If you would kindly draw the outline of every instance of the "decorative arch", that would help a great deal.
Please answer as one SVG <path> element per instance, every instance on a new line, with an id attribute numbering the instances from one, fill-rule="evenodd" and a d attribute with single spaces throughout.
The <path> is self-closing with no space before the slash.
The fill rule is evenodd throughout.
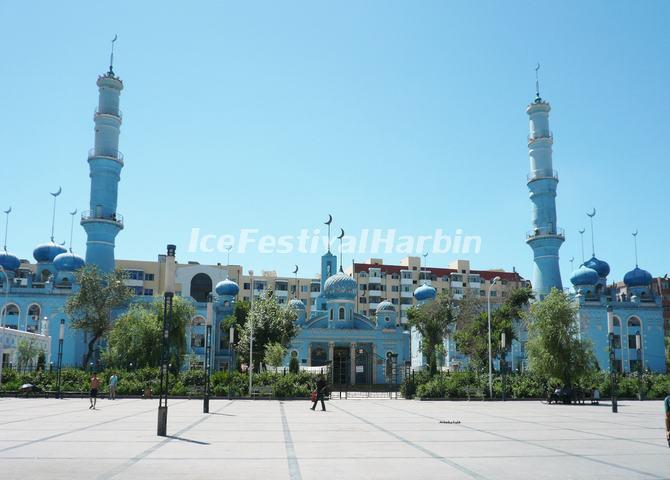
<path id="1" fill-rule="evenodd" d="M 41 273 L 41 282 L 47 282 L 52 274 L 52 272 L 47 269 L 43 269 Z"/>
<path id="2" fill-rule="evenodd" d="M 15 303 L 10 302 L 4 305 L 0 314 L 4 321 L 4 326 L 11 328 L 18 329 L 20 322 L 20 307 Z M 13 325 L 15 319 L 17 325 Z"/>
<path id="3" fill-rule="evenodd" d="M 201 315 L 195 315 L 191 320 L 191 324 L 193 327 L 198 326 L 202 326 L 206 324 L 206 322 L 205 318 Z"/>
<path id="4" fill-rule="evenodd" d="M 614 328 L 619 327 L 620 329 L 621 325 L 622 327 L 621 320 L 618 316 L 614 315 L 613 318 L 613 326 Z"/>
<path id="5" fill-rule="evenodd" d="M 190 284 L 190 295 L 195 301 L 200 302 L 207 302 L 209 296 L 212 292 L 213 283 L 211 277 L 204 273 L 198 273 L 192 277 Z"/>
<path id="6" fill-rule="evenodd" d="M 28 306 L 26 322 L 26 330 L 29 332 L 35 333 L 39 331 L 40 320 L 41 316 L 41 307 L 38 303 L 33 303 Z"/>
<path id="7" fill-rule="evenodd" d="M 642 323 L 639 317 L 633 315 L 628 318 L 627 322 L 627 326 L 630 327 L 639 327 L 641 331 L 642 325 Z"/>
<path id="8" fill-rule="evenodd" d="M 341 306 L 338 309 L 338 320 L 345 320 L 345 308 Z"/>

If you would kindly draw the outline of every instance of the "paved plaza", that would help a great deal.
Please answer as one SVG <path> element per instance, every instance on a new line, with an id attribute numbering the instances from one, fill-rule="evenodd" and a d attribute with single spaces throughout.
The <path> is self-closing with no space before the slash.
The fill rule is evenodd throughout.
<path id="1" fill-rule="evenodd" d="M 550 406 L 537 402 L 428 402 L 397 400 L 334 400 L 327 403 L 328 412 L 309 411 L 307 401 L 213 400 L 209 416 L 202 413 L 202 401 L 173 399 L 169 406 L 168 438 L 156 437 L 157 401 L 137 399 L 100 400 L 96 411 L 88 409 L 88 399 L 0 399 L 0 478 L 89 479 L 188 479 L 192 478 L 273 479 L 542 479 L 591 478 L 624 479 L 670 479 L 670 451 L 664 437 L 662 402 L 621 402 L 618 414 L 612 414 L 608 406 Z"/>

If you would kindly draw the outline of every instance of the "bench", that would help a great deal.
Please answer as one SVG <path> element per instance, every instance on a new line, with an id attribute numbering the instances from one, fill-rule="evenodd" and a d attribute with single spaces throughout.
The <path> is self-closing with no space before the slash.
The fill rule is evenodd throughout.
<path id="1" fill-rule="evenodd" d="M 255 386 L 257 387 L 252 387 L 251 392 L 251 397 L 254 398 L 261 396 L 266 396 L 271 399 L 274 395 L 273 388 L 272 386 Z"/>

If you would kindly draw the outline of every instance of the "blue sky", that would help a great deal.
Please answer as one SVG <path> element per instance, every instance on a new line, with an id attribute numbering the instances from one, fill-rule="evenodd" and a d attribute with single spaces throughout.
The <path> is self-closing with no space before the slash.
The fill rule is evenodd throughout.
<path id="1" fill-rule="evenodd" d="M 526 106 L 534 96 L 534 65 L 541 61 L 541 94 L 552 104 L 551 127 L 554 133 L 554 168 L 559 171 L 558 218 L 568 237 L 560 252 L 563 280 L 568 283 L 571 256 L 581 259 L 578 229 L 588 226 L 585 212 L 596 207 L 596 254 L 612 264 L 612 279 L 620 277 L 635 264 L 631 231 L 639 230 L 640 265 L 658 276 L 670 271 L 667 206 L 670 66 L 669 2 L 472 2 L 348 1 L 186 2 L 13 2 L 0 3 L 0 41 L 2 45 L 0 137 L 4 181 L 0 207 L 12 206 L 8 247 L 24 259 L 50 235 L 51 192 L 61 185 L 55 236 L 64 241 L 69 235 L 68 210 L 87 210 L 89 185 L 86 153 L 93 144 L 92 114 L 97 101 L 96 77 L 107 69 L 110 39 L 118 32 L 115 69 L 125 84 L 121 107 L 124 113 L 120 148 L 125 154 L 118 211 L 125 216 L 126 228 L 117 238 L 117 258 L 154 259 L 167 243 L 177 243 L 179 261 L 225 262 L 225 253 L 185 254 L 193 226 L 217 236 L 257 227 L 263 234 L 297 235 L 302 228 L 319 228 L 329 212 L 335 217 L 334 226 L 353 233 L 365 228 L 395 228 L 401 234 L 429 235 L 437 228 L 482 236 L 481 253 L 469 256 L 475 268 L 514 267 L 530 279 L 533 259 L 523 235 L 530 227 L 530 206 L 525 179 L 528 170 Z M 257 269 L 274 269 L 286 276 L 297 262 L 306 276 L 318 271 L 318 255 L 262 255 L 253 251 L 232 255 L 231 262 Z M 75 251 L 85 252 L 85 234 L 75 227 Z M 444 267 L 455 255 L 433 255 L 428 263 Z M 383 255 L 388 263 L 403 255 Z"/>

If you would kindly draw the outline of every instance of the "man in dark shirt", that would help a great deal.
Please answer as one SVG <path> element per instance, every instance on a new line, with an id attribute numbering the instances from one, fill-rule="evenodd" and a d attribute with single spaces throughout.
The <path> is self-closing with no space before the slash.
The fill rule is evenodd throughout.
<path id="1" fill-rule="evenodd" d="M 327 384 L 323 376 L 320 376 L 317 382 L 316 391 L 317 396 L 310 410 L 315 410 L 317 404 L 319 400 L 321 401 L 322 411 L 326 411 L 324 400 L 325 394 L 326 394 Z"/>
<path id="2" fill-rule="evenodd" d="M 668 446 L 670 447 L 670 395 L 668 395 L 664 400 L 665 419 L 666 437 L 666 438 L 668 442 Z"/>

